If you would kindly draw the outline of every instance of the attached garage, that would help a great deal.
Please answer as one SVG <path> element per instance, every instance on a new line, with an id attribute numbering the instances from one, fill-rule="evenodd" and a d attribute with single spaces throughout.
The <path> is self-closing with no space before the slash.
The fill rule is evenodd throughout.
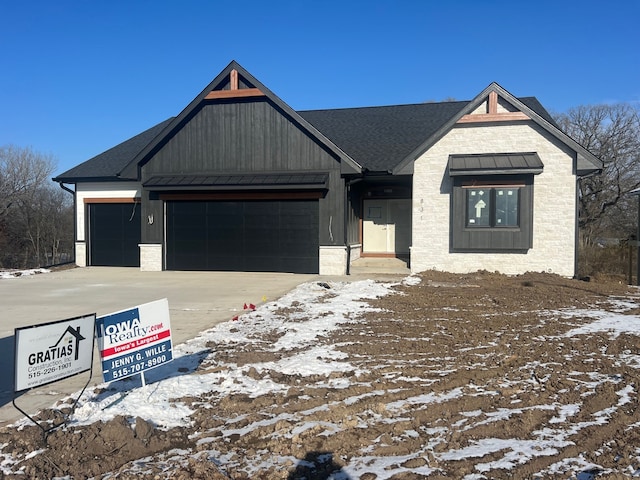
<path id="1" fill-rule="evenodd" d="M 138 203 L 87 203 L 88 227 L 88 264 L 92 266 L 140 266 L 139 245 L 141 240 L 140 207 Z"/>
<path id="2" fill-rule="evenodd" d="M 319 273 L 319 211 L 318 200 L 259 200 L 225 201 L 210 200 L 206 201 L 167 201 L 166 206 L 167 231 L 166 236 L 166 269 L 171 270 L 268 271 L 275 271 L 299 273 Z"/>
<path id="3" fill-rule="evenodd" d="M 337 276 L 349 272 L 350 264 L 361 256 L 408 257 L 413 272 L 434 269 L 465 272 L 489 268 L 507 273 L 547 270 L 552 264 L 555 272 L 570 276 L 576 267 L 576 177 L 600 172 L 602 162 L 560 130 L 536 97 L 517 98 L 493 82 L 472 100 L 373 107 L 295 111 L 234 60 L 209 83 L 180 113 L 56 177 L 54 181 L 76 185 L 76 262 L 80 265 L 139 265 L 142 271 L 193 270 L 300 272 Z M 537 194 L 533 197 L 534 175 Z"/>

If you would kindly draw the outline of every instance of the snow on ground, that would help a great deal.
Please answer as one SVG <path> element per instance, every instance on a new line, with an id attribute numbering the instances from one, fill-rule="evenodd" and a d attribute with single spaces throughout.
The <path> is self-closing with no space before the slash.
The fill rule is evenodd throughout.
<path id="1" fill-rule="evenodd" d="M 23 276 L 27 276 L 45 273 L 50 273 L 50 270 L 42 268 L 36 268 L 38 269 L 20 270 L 11 269 L 9 270 L 0 270 L 0 279 L 10 279 L 19 277 Z"/>
<path id="2" fill-rule="evenodd" d="M 168 370 L 169 366 L 146 372 L 146 379 L 149 384 L 144 387 L 129 390 L 125 382 L 115 382 L 111 387 L 127 388 L 114 403 L 113 394 L 103 399 L 95 399 L 91 392 L 86 393 L 72 419 L 73 424 L 88 424 L 98 421 L 107 421 L 118 415 L 134 416 L 139 415 L 145 418 L 162 418 L 162 425 L 167 428 L 186 424 L 192 411 L 180 403 L 170 403 L 169 399 L 182 397 L 186 391 L 193 396 L 209 392 L 214 384 L 218 395 L 245 394 L 253 398 L 272 392 L 281 392 L 288 388 L 268 379 L 255 379 L 247 374 L 252 367 L 259 371 L 267 369 L 288 375 L 328 375 L 334 372 L 355 371 L 345 359 L 346 354 L 325 346 L 314 347 L 317 337 L 327 335 L 344 323 L 356 318 L 370 307 L 362 300 L 386 295 L 392 285 L 368 281 L 340 284 L 340 288 L 331 291 L 339 294 L 328 301 L 320 301 L 328 290 L 315 283 L 303 284 L 277 301 L 262 305 L 255 310 L 246 312 L 236 321 L 228 321 L 202 333 L 196 338 L 174 348 L 174 362 L 170 370 L 194 371 L 208 351 L 208 344 L 249 344 L 263 342 L 267 333 L 279 332 L 282 336 L 271 346 L 274 351 L 292 351 L 298 352 L 277 362 L 245 365 L 239 368 L 198 375 L 181 375 L 163 379 L 163 370 Z M 285 316 L 272 315 L 276 310 L 293 307 L 297 310 Z"/>
<path id="3" fill-rule="evenodd" d="M 236 321 L 228 321 L 202 333 L 196 338 L 174 347 L 174 363 L 147 372 L 145 387 L 136 376 L 127 381 L 114 382 L 84 393 L 70 421 L 70 425 L 82 425 L 111 419 L 119 415 L 152 419 L 163 429 L 188 424 L 192 408 L 177 400 L 187 394 L 194 396 L 214 391 L 221 397 L 233 394 L 243 394 L 253 398 L 269 393 L 283 393 L 288 388 L 271 379 L 249 374 L 267 369 L 289 375 L 327 375 L 327 385 L 336 388 L 346 388 L 350 378 L 357 379 L 357 368 L 349 363 L 347 355 L 330 346 L 316 347 L 316 340 L 331 333 L 345 323 L 356 321 L 364 313 L 372 310 L 365 300 L 387 295 L 394 284 L 367 280 L 325 285 L 313 282 L 304 284 L 278 300 L 260 306 L 254 311 L 247 311 Z M 537 456 L 548 456 L 570 443 L 569 437 L 584 428 L 606 422 L 611 413 L 610 409 L 602 410 L 589 423 L 573 424 L 566 421 L 576 414 L 577 405 L 539 405 L 527 408 L 556 411 L 556 415 L 549 423 L 555 427 L 539 431 L 533 439 L 489 439 L 461 448 L 433 454 L 433 446 L 425 445 L 425 452 L 442 461 L 466 458 L 482 458 L 496 452 L 508 452 L 497 456 L 495 461 L 476 464 L 476 473 L 465 476 L 467 480 L 483 478 L 482 472 L 497 468 L 506 470 Z M 210 373 L 190 374 L 212 350 L 211 345 L 250 345 L 270 341 L 272 351 L 294 352 L 276 361 L 221 368 Z M 640 318 L 597 310 L 569 310 L 553 313 L 564 318 L 579 317 L 591 320 L 565 334 L 568 338 L 597 332 L 608 332 L 612 335 L 629 334 L 640 336 Z M 358 478 L 363 471 L 376 473 L 379 480 L 400 472 L 388 467 L 404 463 L 398 456 L 370 457 L 363 455 L 353 457 L 338 475 L 330 478 Z M 440 394 L 430 393 L 387 404 L 387 409 L 399 411 L 409 410 L 413 404 L 434 404 L 465 393 L 459 388 Z M 502 409 L 497 412 L 472 411 L 463 413 L 470 423 L 460 428 L 470 428 L 482 422 L 490 422 L 523 412 L 516 404 L 512 410 Z M 561 460 L 546 470 L 549 475 L 566 470 L 567 465 L 584 470 L 594 466 L 582 457 Z M 176 450 L 165 454 L 166 462 L 183 462 L 196 455 L 193 451 Z M 228 428 L 222 436 L 243 435 L 260 425 L 246 424 L 238 418 L 238 428 Z M 617 393 L 619 406 L 631 401 L 632 389 L 622 388 Z M 331 372 L 354 372 L 352 377 L 331 380 Z M 319 425 L 302 423 L 291 433 L 296 434 Z M 427 475 L 435 471 L 429 465 L 411 471 Z M 338 426 L 327 422 L 324 434 L 329 435 Z M 412 286 L 419 282 L 418 277 L 409 277 L 403 281 Z M 631 356 L 628 361 L 640 369 L 640 358 Z M 287 459 L 272 455 L 272 462 L 282 465 Z M 144 471 L 146 458 L 135 462 L 138 468 Z M 9 457 L 0 462 L 5 468 L 13 463 Z M 223 465 L 227 460 L 221 453 L 216 461 Z M 282 419 L 277 417 L 264 420 L 274 423 Z M 593 382 L 602 381 L 594 374 Z M 206 438 L 200 438 L 199 443 L 206 443 Z M 592 478 L 582 473 L 581 479 Z M 286 315 L 277 315 L 284 310 L 288 311 Z M 257 470 L 265 465 L 254 465 Z"/>

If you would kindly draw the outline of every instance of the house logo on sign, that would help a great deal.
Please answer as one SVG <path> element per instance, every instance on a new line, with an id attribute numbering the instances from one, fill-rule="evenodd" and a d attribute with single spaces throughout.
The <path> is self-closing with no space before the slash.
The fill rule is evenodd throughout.
<path id="1" fill-rule="evenodd" d="M 74 360 L 78 360 L 79 354 L 79 341 L 87 339 L 80 334 L 80 327 L 75 328 L 68 326 L 59 339 L 50 349 L 56 348 L 64 339 L 67 343 L 68 346 L 72 346 L 73 338 L 75 338 L 75 348 L 73 349 L 75 352 L 75 356 Z M 68 333 L 71 337 L 66 336 Z"/>
<path id="2" fill-rule="evenodd" d="M 48 362 L 70 356 L 74 353 L 74 360 L 77 361 L 79 357 L 79 342 L 86 339 L 80 332 L 80 327 L 75 328 L 68 326 L 66 330 L 65 330 L 54 345 L 50 346 L 45 350 L 30 354 L 28 359 L 29 365 L 34 365 Z"/>

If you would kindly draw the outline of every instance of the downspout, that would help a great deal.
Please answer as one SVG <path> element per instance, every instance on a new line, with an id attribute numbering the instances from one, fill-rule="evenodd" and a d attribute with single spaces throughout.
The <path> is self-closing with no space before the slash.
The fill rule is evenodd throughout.
<path id="1" fill-rule="evenodd" d="M 579 220 L 579 193 L 580 189 L 579 187 L 580 177 L 576 175 L 575 188 L 575 194 L 574 207 L 575 211 L 574 218 L 575 225 L 574 226 L 575 230 L 574 241 L 574 279 L 579 279 L 579 253 L 580 243 Z"/>
<path id="2" fill-rule="evenodd" d="M 70 193 L 74 196 L 74 203 L 75 201 L 75 194 L 76 192 L 65 186 L 63 182 L 59 182 L 60 187 L 64 190 Z"/>
<path id="3" fill-rule="evenodd" d="M 578 271 L 579 265 L 579 250 L 580 246 L 579 227 L 579 218 L 580 192 L 579 183 L 581 179 L 587 178 L 592 176 L 601 174 L 602 170 L 597 170 L 581 176 L 576 171 L 575 191 L 575 216 L 574 257 L 574 279 L 580 279 Z"/>
<path id="4" fill-rule="evenodd" d="M 73 237 L 74 243 L 72 246 L 72 252 L 73 256 L 72 261 L 75 265 L 76 259 L 75 244 L 77 237 L 77 223 L 76 219 L 77 211 L 77 197 L 75 191 L 65 186 L 63 182 L 60 181 L 59 184 L 62 189 L 68 192 L 73 195 L 73 220 L 74 230 Z"/>
<path id="5" fill-rule="evenodd" d="M 352 185 L 362 181 L 362 176 L 357 178 L 351 179 L 346 181 L 346 184 L 344 200 L 344 224 L 343 228 L 344 232 L 344 242 L 346 249 L 346 275 L 350 275 L 350 267 L 351 251 L 349 241 L 349 202 L 351 190 Z"/>

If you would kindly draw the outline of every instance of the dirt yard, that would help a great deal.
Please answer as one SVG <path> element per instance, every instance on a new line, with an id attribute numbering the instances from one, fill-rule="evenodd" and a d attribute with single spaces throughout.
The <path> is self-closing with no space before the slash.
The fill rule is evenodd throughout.
<path id="1" fill-rule="evenodd" d="M 427 272 L 418 284 L 394 286 L 395 292 L 368 303 L 380 309 L 345 323 L 321 341 L 338 349 L 355 369 L 326 376 L 285 375 L 265 369 L 249 368 L 248 375 L 269 378 L 287 388 L 264 396 L 199 394 L 176 399 L 194 408 L 191 426 L 164 430 L 154 426 L 158 419 L 117 417 L 109 422 L 56 430 L 43 442 L 40 430 L 34 426 L 0 431 L 1 452 L 18 460 L 4 478 L 88 478 L 207 479 L 272 478 L 347 479 L 536 478 L 619 479 L 640 475 L 639 336 L 598 331 L 574 332 L 595 321 L 587 312 L 594 309 L 637 320 L 638 291 L 617 280 L 577 281 L 540 273 L 511 277 L 483 272 L 461 275 Z M 274 332 L 256 346 L 214 345 L 192 375 L 209 373 L 227 366 L 268 365 L 291 353 L 271 350 L 270 346 L 282 333 Z M 42 420 L 61 415 L 57 411 L 42 412 Z M 278 313 L 285 316 L 296 311 L 295 305 Z"/>

